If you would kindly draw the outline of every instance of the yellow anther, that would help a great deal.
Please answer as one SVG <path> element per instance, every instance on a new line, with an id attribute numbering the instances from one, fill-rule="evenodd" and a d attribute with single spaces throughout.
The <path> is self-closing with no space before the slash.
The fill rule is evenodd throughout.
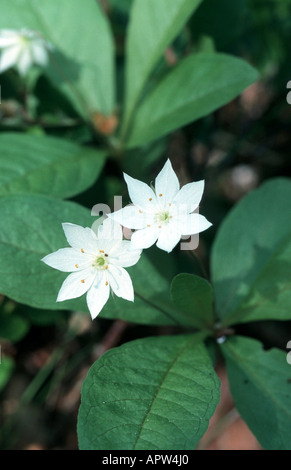
<path id="1" fill-rule="evenodd" d="M 147 227 L 151 227 L 151 225 L 147 225 Z"/>
<path id="2" fill-rule="evenodd" d="M 85 280 L 83 279 L 82 278 L 81 283 L 85 283 Z"/>
<path id="3" fill-rule="evenodd" d="M 161 227 L 163 226 L 158 226 L 159 229 L 163 228 Z"/>
<path id="4" fill-rule="evenodd" d="M 108 265 L 106 265 L 104 269 L 108 269 Z"/>
<path id="5" fill-rule="evenodd" d="M 98 250 L 101 252 L 99 253 L 104 253 L 104 251 L 102 250 Z"/>
<path id="6" fill-rule="evenodd" d="M 169 207 L 170 206 L 173 204 L 169 203 Z"/>
<path id="7" fill-rule="evenodd" d="M 164 195 L 160 193 L 159 196 L 160 197 L 162 197 Z"/>
<path id="8" fill-rule="evenodd" d="M 84 249 L 82 248 L 81 247 L 81 252 L 84 253 Z"/>
<path id="9" fill-rule="evenodd" d="M 79 267 L 78 264 L 75 264 L 75 267 L 78 268 Z"/>
<path id="10" fill-rule="evenodd" d="M 108 285 L 108 281 L 106 281 L 105 285 L 107 286 Z"/>
<path id="11" fill-rule="evenodd" d="M 152 198 L 149 198 L 150 203 L 152 200 Z"/>
<path id="12" fill-rule="evenodd" d="M 143 211 L 141 210 L 139 210 L 139 213 L 143 213 Z"/>

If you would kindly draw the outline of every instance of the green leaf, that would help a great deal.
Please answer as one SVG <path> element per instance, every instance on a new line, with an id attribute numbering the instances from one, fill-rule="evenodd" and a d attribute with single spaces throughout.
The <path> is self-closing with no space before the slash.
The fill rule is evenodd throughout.
<path id="1" fill-rule="evenodd" d="M 179 310 L 189 318 L 189 321 L 199 329 L 212 329 L 215 320 L 213 310 L 213 295 L 212 288 L 209 282 L 198 276 L 184 273 L 186 274 L 178 274 L 173 280 L 171 288 L 171 294 L 174 303 Z"/>
<path id="2" fill-rule="evenodd" d="M 285 320 L 290 319 L 291 297 L 291 282 L 290 278 L 291 258 L 291 181 L 283 178 L 276 178 L 266 183 L 239 202 L 222 223 L 213 247 L 212 258 L 212 276 L 215 294 L 217 312 L 225 326 L 236 323 L 270 319 Z"/>
<path id="3" fill-rule="evenodd" d="M 1 13 L 0 28 L 8 28 L 15 29 L 26 28 L 40 31 L 46 40 L 50 41 L 55 48 L 51 58 L 51 63 L 47 71 L 57 88 L 62 90 L 66 96 L 70 99 L 80 114 L 85 118 L 89 118 L 92 112 L 98 111 L 104 114 L 109 114 L 113 112 L 115 104 L 115 94 L 114 75 L 115 77 L 113 39 L 109 24 L 99 5 L 96 0 L 44 0 L 40 2 L 36 0 L 0 0 L 0 9 Z"/>
<path id="4" fill-rule="evenodd" d="M 30 192 L 31 193 L 40 193 L 62 198 L 72 197 L 82 192 L 92 185 L 98 177 L 104 165 L 106 155 L 100 151 L 78 145 L 72 142 L 58 138 L 17 133 L 0 133 L 0 196 L 5 195 Z"/>
<path id="5" fill-rule="evenodd" d="M 80 449 L 113 450 L 193 450 L 208 427 L 208 423 L 219 401 L 219 381 L 212 367 L 211 361 L 199 335 L 180 336 L 148 338 L 131 342 L 108 352 L 91 367 L 82 389 L 82 400 L 78 420 L 78 431 Z"/>
<path id="6" fill-rule="evenodd" d="M 262 446 L 267 450 L 291 450 L 290 436 L 291 430 L 291 413 L 290 409 L 291 391 L 291 367 L 286 360 L 286 353 L 275 349 L 264 351 L 261 344 L 255 340 L 243 337 L 232 337 L 222 347 L 226 360 L 227 371 L 231 392 L 238 410 L 241 415 Z"/>
<path id="7" fill-rule="evenodd" d="M 182 126 L 205 116 L 232 100 L 257 79 L 257 72 L 249 64 L 242 60 L 225 54 L 207 53 L 199 53 L 185 58 L 154 87 L 138 108 L 131 133 L 129 139 L 128 146 L 133 147 L 146 144 Z"/>
<path id="8" fill-rule="evenodd" d="M 39 308 L 50 309 L 64 309 L 64 303 L 56 303 L 56 297 L 66 274 L 50 268 L 40 261 L 44 256 L 68 245 L 61 224 L 65 221 L 91 227 L 93 221 L 89 210 L 71 202 L 56 200 L 44 196 L 23 194 L 0 198 L 0 217 L 1 221 L 0 242 L 0 292 L 18 302 Z M 67 301 L 65 306 L 69 309 L 73 301 Z"/>
<path id="9" fill-rule="evenodd" d="M 127 64 L 126 69 L 126 108 L 124 120 L 124 133 L 127 128 L 133 112 L 140 98 L 150 74 L 167 47 L 176 37 L 185 23 L 201 2 L 201 0 L 135 0 L 131 11 L 130 22 L 128 30 L 126 49 Z"/>
<path id="10" fill-rule="evenodd" d="M 100 314 L 101 317 L 110 318 L 120 318 L 126 321 L 136 323 L 154 325 L 166 325 L 185 326 L 196 327 L 196 319 L 174 305 L 170 297 L 170 283 L 157 269 L 145 254 L 143 254 L 138 263 L 132 267 L 127 269 L 132 279 L 135 293 L 135 298 L 133 303 L 127 301 L 116 297 L 110 299 Z"/>
<path id="11" fill-rule="evenodd" d="M 0 366 L 0 391 L 4 388 L 11 376 L 13 372 L 15 364 L 14 363 L 13 359 L 7 356 L 3 356 L 1 357 Z"/>

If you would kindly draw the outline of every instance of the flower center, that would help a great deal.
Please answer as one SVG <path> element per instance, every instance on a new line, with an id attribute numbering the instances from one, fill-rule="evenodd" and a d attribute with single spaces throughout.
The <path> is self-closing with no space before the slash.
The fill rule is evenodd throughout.
<path id="1" fill-rule="evenodd" d="M 169 212 L 167 211 L 161 211 L 155 215 L 155 222 L 159 224 L 163 224 L 164 225 L 169 223 L 171 218 L 171 216 Z"/>
<path id="2" fill-rule="evenodd" d="M 96 269 L 100 270 L 107 269 L 108 267 L 107 261 L 105 257 L 105 255 L 98 255 L 93 263 L 93 265 Z"/>

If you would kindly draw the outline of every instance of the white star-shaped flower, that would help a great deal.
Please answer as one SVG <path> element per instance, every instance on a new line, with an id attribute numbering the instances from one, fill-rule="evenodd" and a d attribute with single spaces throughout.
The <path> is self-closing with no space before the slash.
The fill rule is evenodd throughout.
<path id="1" fill-rule="evenodd" d="M 46 66 L 48 62 L 48 51 L 52 49 L 52 47 L 38 32 L 26 29 L 14 30 L 4 29 L 0 31 L 0 49 L 1 53 L 0 60 L 0 73 L 1 73 L 12 67 L 16 67 L 21 75 L 26 75 L 27 72 L 33 64 L 37 64 L 41 66 Z"/>
<path id="2" fill-rule="evenodd" d="M 155 188 L 153 189 L 148 185 L 125 174 L 124 177 L 127 184 L 129 194 L 133 205 L 127 206 L 120 210 L 108 215 L 110 217 L 117 222 L 127 228 L 135 230 L 131 238 L 131 245 L 132 249 L 143 249 L 148 248 L 156 243 L 157 247 L 170 253 L 180 240 L 182 236 L 188 236 L 200 233 L 208 228 L 212 225 L 206 218 L 198 213 L 193 213 L 198 207 L 201 200 L 204 189 L 204 181 L 193 182 L 185 185 L 180 189 L 179 181 L 172 167 L 170 160 L 168 160 L 156 178 L 155 183 Z"/>
<path id="3" fill-rule="evenodd" d="M 98 315 L 109 298 L 110 289 L 118 296 L 130 301 L 134 301 L 134 292 L 132 282 L 128 272 L 123 268 L 132 266 L 138 262 L 142 250 L 129 251 L 130 242 L 123 239 L 122 226 L 107 218 L 99 228 L 97 234 L 90 228 L 85 228 L 69 223 L 64 223 L 63 228 L 68 242 L 71 247 L 63 248 L 43 258 L 42 261 L 48 265 L 63 272 L 71 272 L 62 285 L 57 298 L 57 302 L 79 297 L 87 292 L 86 300 L 91 315 L 93 319 Z"/>

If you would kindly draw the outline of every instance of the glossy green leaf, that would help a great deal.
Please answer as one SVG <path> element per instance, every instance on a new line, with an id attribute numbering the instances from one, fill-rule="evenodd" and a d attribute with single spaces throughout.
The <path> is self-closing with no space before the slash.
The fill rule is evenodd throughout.
<path id="1" fill-rule="evenodd" d="M 55 48 L 51 55 L 51 61 L 47 73 L 54 83 L 71 101 L 84 118 L 90 118 L 91 113 L 97 111 L 106 114 L 112 113 L 115 105 L 114 64 L 114 49 L 112 35 L 109 24 L 97 1 L 93 0 L 44 0 L 40 2 L 36 0 L 0 0 L 0 9 L 1 13 L 0 28 L 18 29 L 25 28 L 36 30 L 41 32 L 46 40 L 50 41 Z"/>
<path id="2" fill-rule="evenodd" d="M 173 280 L 171 288 L 171 294 L 174 303 L 181 313 L 185 314 L 189 319 L 189 321 L 199 329 L 212 328 L 215 321 L 214 319 L 213 306 L 213 295 L 212 288 L 209 282 L 198 276 L 184 273 L 186 274 L 178 274 Z"/>
<path id="3" fill-rule="evenodd" d="M 105 159 L 104 153 L 90 148 L 80 146 L 72 142 L 58 138 L 20 133 L 0 133 L 0 196 L 21 193 L 40 193 L 62 198 L 72 197 L 82 192 L 92 185 L 98 177 L 104 165 Z"/>
<path id="4" fill-rule="evenodd" d="M 269 319 L 286 320 L 291 319 L 291 280 L 290 276 L 291 262 L 291 181 L 283 178 L 276 178 L 266 183 L 239 202 L 222 223 L 214 244 L 212 255 L 212 277 L 214 286 L 217 312 L 225 326 L 235 323 Z"/>
<path id="5" fill-rule="evenodd" d="M 291 392 L 291 367 L 286 360 L 286 352 L 274 349 L 264 351 L 260 342 L 249 338 L 241 337 L 233 337 L 221 346 L 226 359 L 227 373 L 231 391 L 236 406 L 240 414 L 259 441 L 263 448 L 267 450 L 291 450 L 290 436 L 291 432 L 291 412 L 290 408 Z"/>
<path id="6" fill-rule="evenodd" d="M 148 338 L 127 343 L 106 353 L 91 368 L 82 388 L 82 400 L 78 420 L 78 431 L 80 449 L 113 450 L 181 450 L 194 449 L 207 428 L 209 420 L 214 412 L 220 397 L 219 381 L 212 367 L 211 361 L 199 335 Z"/>
<path id="7" fill-rule="evenodd" d="M 133 147 L 146 144 L 182 126 L 205 116 L 232 100 L 257 79 L 257 71 L 243 60 L 223 54 L 209 53 L 199 53 L 185 58 L 154 87 L 138 108 L 131 133 L 129 139 L 128 146 Z"/>
<path id="8" fill-rule="evenodd" d="M 135 298 L 133 303 L 127 301 L 116 297 L 111 298 L 105 306 L 100 315 L 106 318 L 120 318 L 129 322 L 154 325 L 170 325 L 195 328 L 197 324 L 196 318 L 187 311 L 174 304 L 170 295 L 171 284 L 169 280 L 160 273 L 144 252 L 141 258 L 137 264 L 127 270 L 132 279 L 135 293 Z"/>
<path id="9" fill-rule="evenodd" d="M 126 50 L 127 63 L 126 70 L 126 107 L 123 130 L 127 129 L 130 117 L 140 98 L 150 74 L 167 47 L 176 37 L 185 23 L 201 2 L 201 0 L 135 0 L 132 7 L 128 30 Z"/>

